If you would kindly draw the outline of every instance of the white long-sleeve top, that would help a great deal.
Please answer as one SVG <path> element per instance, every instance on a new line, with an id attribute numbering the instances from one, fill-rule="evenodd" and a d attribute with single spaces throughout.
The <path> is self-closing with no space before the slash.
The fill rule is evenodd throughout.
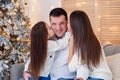
<path id="1" fill-rule="evenodd" d="M 93 78 L 100 78 L 106 80 L 112 80 L 112 74 L 108 66 L 105 56 L 103 49 L 102 50 L 102 56 L 104 57 L 101 58 L 99 66 L 97 68 L 91 65 L 90 68 L 92 69 L 89 69 L 89 76 Z M 72 72 L 77 71 L 78 68 L 81 67 L 82 63 L 81 62 L 80 56 L 78 60 L 78 56 L 77 52 L 74 52 L 74 54 L 71 61 L 68 66 L 70 71 Z M 82 71 L 84 74 L 84 70 L 81 70 L 81 72 L 77 74 L 80 76 L 79 74 L 82 74 Z M 84 80 L 86 80 L 87 77 L 85 76 L 83 76 Z"/>
<path id="2" fill-rule="evenodd" d="M 56 52 L 55 57 L 51 70 L 50 77 L 51 75 L 51 80 L 56 80 L 60 78 L 65 78 L 74 79 L 76 75 L 76 73 L 74 72 L 70 72 L 68 68 L 68 62 L 69 50 L 69 46 L 67 46 L 67 47 L 61 50 L 57 51 Z"/>
<path id="3" fill-rule="evenodd" d="M 66 32 L 64 37 L 60 39 L 55 41 L 51 40 L 48 40 L 48 45 L 47 56 L 46 61 L 44 67 L 45 68 L 41 71 L 40 76 L 45 77 L 46 77 L 50 74 L 52 65 L 54 60 L 55 55 L 55 51 L 63 49 L 67 46 L 68 46 L 68 41 L 69 43 L 68 39 L 69 40 L 71 34 L 69 33 L 71 32 Z M 29 58 L 24 67 L 24 71 L 27 71 L 30 63 L 30 58 Z"/>
<path id="4" fill-rule="evenodd" d="M 83 80 L 87 80 L 89 76 L 89 70 L 87 66 L 88 65 L 83 64 L 85 65 L 80 65 L 82 66 L 78 65 L 77 71 L 75 72 L 77 72 L 76 76 L 77 80 L 78 78 L 82 78 Z"/>

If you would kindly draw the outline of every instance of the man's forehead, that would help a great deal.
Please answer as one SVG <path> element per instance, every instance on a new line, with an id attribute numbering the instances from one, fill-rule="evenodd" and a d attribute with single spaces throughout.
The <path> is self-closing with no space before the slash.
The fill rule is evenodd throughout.
<path id="1" fill-rule="evenodd" d="M 59 15 L 61 16 L 51 16 L 50 18 L 51 20 L 56 19 L 65 19 L 65 16 L 63 15 Z"/>
<path id="2" fill-rule="evenodd" d="M 53 23 L 58 23 L 66 21 L 65 16 L 61 16 L 57 17 L 51 16 L 51 18 L 50 22 Z"/>

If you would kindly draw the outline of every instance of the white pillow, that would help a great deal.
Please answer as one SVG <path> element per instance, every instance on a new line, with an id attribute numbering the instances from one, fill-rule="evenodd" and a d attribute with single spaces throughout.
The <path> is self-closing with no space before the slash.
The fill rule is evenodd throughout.
<path id="1" fill-rule="evenodd" d="M 107 57 L 108 64 L 111 70 L 113 76 L 113 80 L 120 80 L 120 53 L 110 56 Z"/>

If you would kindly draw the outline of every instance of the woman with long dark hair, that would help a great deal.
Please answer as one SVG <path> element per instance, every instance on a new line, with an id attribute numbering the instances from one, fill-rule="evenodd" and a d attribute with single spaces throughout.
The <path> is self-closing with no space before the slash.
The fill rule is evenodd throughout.
<path id="1" fill-rule="evenodd" d="M 31 33 L 31 46 L 30 57 L 28 61 L 25 66 L 25 70 L 23 70 L 28 72 L 28 70 L 30 74 L 29 78 L 30 76 L 30 80 L 32 79 L 37 80 L 50 80 L 50 70 L 54 59 L 55 53 L 55 51 L 65 48 L 68 44 L 69 36 L 70 38 L 70 33 L 68 32 L 66 32 L 65 36 L 61 39 L 56 40 L 56 41 L 51 40 L 47 40 L 50 39 L 54 34 L 51 28 L 46 24 L 47 23 L 40 21 L 42 22 L 39 22 L 33 26 Z M 24 79 L 27 80 L 29 79 Z"/>
<path id="2" fill-rule="evenodd" d="M 74 53 L 73 54 L 71 53 L 69 54 L 73 56 L 71 56 L 69 58 L 69 70 L 71 71 L 77 71 L 78 75 L 82 73 L 82 71 L 78 71 L 77 70 L 79 69 L 81 65 L 87 65 L 87 66 L 89 70 L 89 76 L 88 80 L 112 80 L 112 75 L 107 63 L 104 52 L 99 41 L 94 33 L 89 19 L 87 15 L 84 11 L 76 10 L 77 11 L 73 11 L 70 16 L 70 23 L 71 29 L 73 36 L 74 37 L 70 39 L 72 40 L 71 44 L 72 48 L 70 49 L 74 51 L 70 51 Z M 79 80 L 83 80 L 84 79 L 77 79 Z M 78 76 L 78 78 L 82 77 L 80 76 Z M 76 66 L 77 64 L 77 68 Z M 79 64 L 79 68 L 78 66 Z"/>

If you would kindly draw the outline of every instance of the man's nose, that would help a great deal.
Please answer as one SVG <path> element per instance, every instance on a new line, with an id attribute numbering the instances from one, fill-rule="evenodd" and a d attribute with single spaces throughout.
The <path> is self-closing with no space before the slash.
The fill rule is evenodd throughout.
<path id="1" fill-rule="evenodd" d="M 56 27 L 57 30 L 60 30 L 61 28 L 58 24 Z"/>

